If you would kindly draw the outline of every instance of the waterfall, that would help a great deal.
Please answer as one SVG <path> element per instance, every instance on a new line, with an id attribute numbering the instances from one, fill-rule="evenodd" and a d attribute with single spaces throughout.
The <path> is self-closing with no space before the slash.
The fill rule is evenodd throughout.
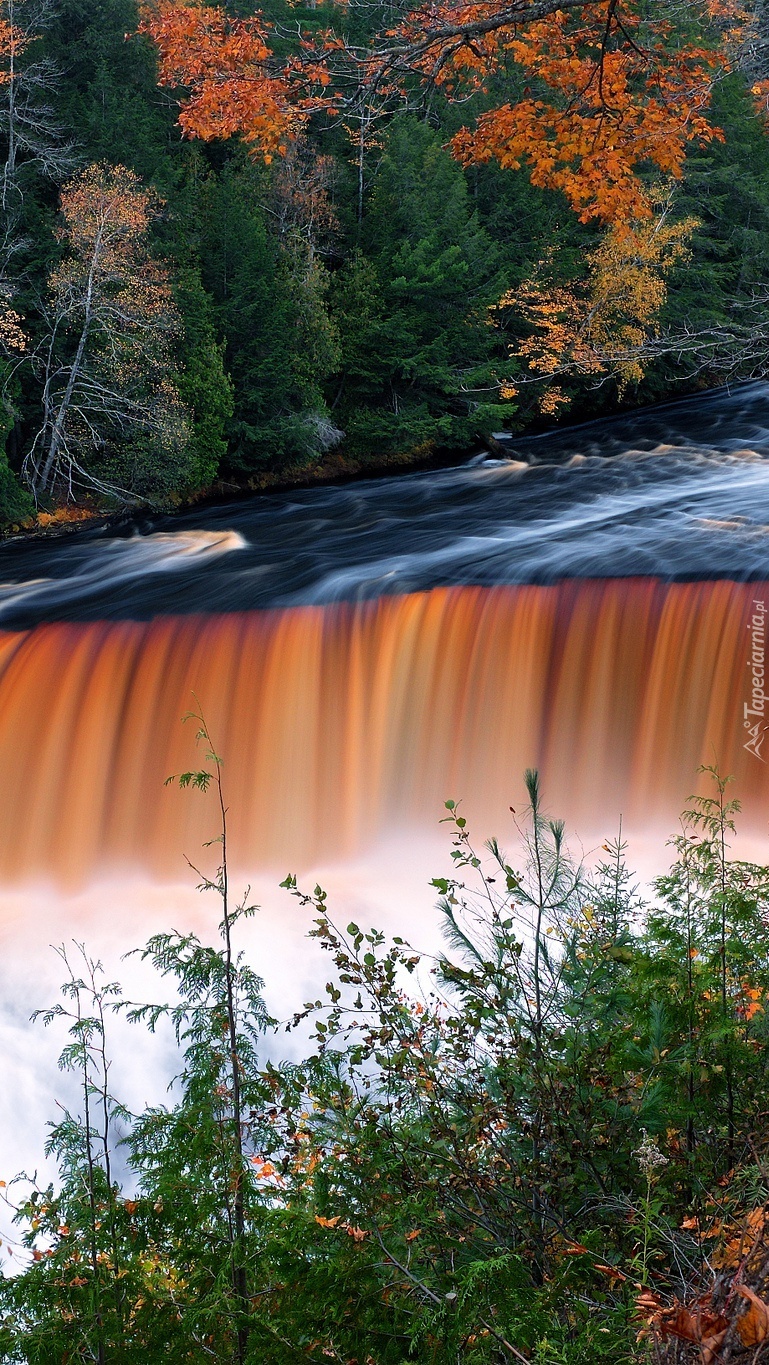
<path id="1" fill-rule="evenodd" d="M 450 587 L 363 602 L 151 619 L 52 624 L 0 634 L 1 871 L 7 882 L 45 875 L 72 887 L 105 870 L 140 869 L 161 880 L 178 876 L 183 854 L 194 857 L 215 831 L 211 806 L 200 795 L 163 785 L 168 775 L 196 766 L 193 725 L 181 725 L 183 714 L 201 705 L 224 763 L 234 863 L 286 871 L 315 861 L 349 857 L 390 829 L 434 829 L 446 798 L 462 799 L 471 823 L 487 834 L 500 829 L 525 766 L 540 767 L 549 808 L 578 827 L 614 831 L 618 816 L 671 830 L 703 762 L 735 775 L 748 822 L 760 828 L 768 804 L 769 766 L 744 747 L 743 708 L 750 695 L 751 604 L 768 596 L 766 584 L 629 578 L 566 581 L 552 586 Z"/>

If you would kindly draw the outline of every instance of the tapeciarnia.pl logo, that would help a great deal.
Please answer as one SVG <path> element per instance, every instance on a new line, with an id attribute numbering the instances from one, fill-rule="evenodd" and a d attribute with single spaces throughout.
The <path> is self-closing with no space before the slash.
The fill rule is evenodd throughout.
<path id="1" fill-rule="evenodd" d="M 744 703 L 744 727 L 750 737 L 742 746 L 762 762 L 767 761 L 762 757 L 761 750 L 767 732 L 766 713 L 767 695 L 765 691 L 765 623 L 766 611 L 764 601 L 754 600 L 752 604 L 754 611 L 746 628 L 751 632 L 751 650 L 747 665 L 751 670 L 750 701 Z"/>

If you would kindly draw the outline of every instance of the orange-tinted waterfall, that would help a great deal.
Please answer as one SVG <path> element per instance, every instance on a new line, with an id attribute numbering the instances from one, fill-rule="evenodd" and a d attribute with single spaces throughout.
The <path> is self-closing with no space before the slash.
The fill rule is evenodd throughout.
<path id="1" fill-rule="evenodd" d="M 237 863 L 289 869 L 314 859 L 348 855 L 389 826 L 433 828 L 446 797 L 462 798 L 473 822 L 489 832 L 500 827 L 524 766 L 541 767 L 550 808 L 577 825 L 615 829 L 617 814 L 669 824 L 695 783 L 697 765 L 714 761 L 734 775 L 750 821 L 762 827 L 769 810 L 769 767 L 743 748 L 752 601 L 766 597 L 766 585 L 628 579 L 566 582 L 552 587 L 448 588 L 367 603 L 214 616 L 162 617 L 148 623 L 55 624 L 0 636 L 1 868 L 6 879 L 51 874 L 71 883 L 107 866 L 143 866 L 154 875 L 174 877 L 214 829 L 213 810 L 200 795 L 164 787 L 165 777 L 195 764 L 192 728 L 179 722 L 197 694 L 222 755 Z"/>

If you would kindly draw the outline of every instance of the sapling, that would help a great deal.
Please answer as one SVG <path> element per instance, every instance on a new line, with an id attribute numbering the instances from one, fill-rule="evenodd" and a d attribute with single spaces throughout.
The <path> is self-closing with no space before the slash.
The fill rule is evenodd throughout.
<path id="1" fill-rule="evenodd" d="M 190 863 L 199 878 L 199 890 L 215 892 L 221 903 L 220 933 L 223 943 L 222 957 L 203 946 L 194 936 L 156 935 L 149 942 L 142 955 L 152 960 L 162 973 L 176 976 L 183 1002 L 174 1007 L 136 1007 L 130 1017 L 148 1020 L 152 1028 L 161 1014 L 171 1015 L 178 1037 L 197 1047 L 206 1036 L 208 1041 L 224 1032 L 228 1062 L 227 1085 L 215 1087 L 218 1099 L 231 1101 L 231 1116 L 226 1124 L 220 1116 L 219 1127 L 227 1130 L 225 1145 L 231 1159 L 225 1162 L 225 1187 L 223 1194 L 230 1245 L 232 1293 L 237 1315 L 235 1361 L 243 1365 L 248 1347 L 250 1311 L 247 1253 L 245 1186 L 249 1171 L 244 1142 L 250 1121 L 244 1114 L 243 1081 L 247 1062 L 253 1075 L 255 1034 L 269 1023 L 260 994 L 261 982 L 233 952 L 233 929 L 238 920 L 255 912 L 248 902 L 248 889 L 242 901 L 233 907 L 231 899 L 228 854 L 228 812 L 223 785 L 223 762 L 214 745 L 206 719 L 200 709 L 185 718 L 197 722 L 196 743 L 204 745 L 204 768 L 184 772 L 166 780 L 202 792 L 213 791 L 217 803 L 218 832 L 205 847 L 219 846 L 219 864 L 211 877 Z M 217 1022 L 223 1004 L 224 1020 Z"/>

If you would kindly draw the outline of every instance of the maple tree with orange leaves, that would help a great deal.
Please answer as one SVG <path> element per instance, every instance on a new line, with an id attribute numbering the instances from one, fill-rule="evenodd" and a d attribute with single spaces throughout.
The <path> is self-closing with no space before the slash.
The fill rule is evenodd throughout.
<path id="1" fill-rule="evenodd" d="M 298 53 L 281 62 L 272 54 L 270 28 L 260 18 L 230 18 L 222 7 L 168 0 L 151 0 L 143 6 L 141 30 L 157 46 L 160 82 L 180 92 L 179 124 L 186 136 L 207 140 L 237 136 L 266 161 L 283 154 L 314 112 L 354 119 L 346 124 L 359 142 L 359 220 L 362 215 L 364 124 L 392 105 L 394 90 L 405 103 L 419 103 L 431 89 L 452 101 L 482 95 L 488 108 L 451 138 L 452 154 L 466 166 L 495 161 L 505 170 L 526 167 L 533 185 L 563 194 L 580 222 L 596 224 L 607 232 L 605 244 L 590 255 L 587 289 L 565 285 L 541 301 L 540 327 L 517 355 L 530 370 L 547 379 L 572 356 L 576 373 L 616 373 L 621 387 L 644 376 L 643 354 L 654 355 L 658 316 L 666 295 L 664 280 L 675 262 L 685 260 L 684 239 L 692 233 L 692 223 L 662 222 L 656 206 L 682 176 L 688 149 L 723 137 L 708 112 L 714 84 L 737 62 L 753 17 L 737 0 L 696 0 L 683 12 L 672 3 L 650 12 L 634 0 L 493 0 L 489 3 L 430 3 L 411 10 L 362 49 L 345 39 L 343 5 L 333 28 L 300 36 Z M 544 410 L 554 411 L 560 398 L 554 389 L 544 397 Z M 498 98 L 508 80 L 517 89 L 515 100 Z M 539 306 L 523 293 L 523 315 Z M 552 319 L 571 314 L 566 330 Z"/>
<path id="2" fill-rule="evenodd" d="M 496 104 L 453 138 L 454 153 L 467 163 L 495 159 L 504 167 L 528 166 L 534 184 L 562 191 L 581 219 L 612 223 L 652 213 L 641 170 L 652 165 L 662 177 L 680 178 L 688 144 L 720 136 L 707 117 L 712 84 L 729 64 L 727 34 L 746 22 L 745 9 L 726 0 L 695 0 L 683 25 L 673 9 L 652 20 L 635 0 L 495 0 L 484 4 L 449 3 L 420 6 L 374 40 L 369 50 L 358 50 L 329 29 L 323 44 L 315 37 L 306 38 L 307 63 L 277 62 L 271 53 L 269 29 L 259 18 L 231 19 L 222 8 L 170 0 L 152 0 L 143 7 L 141 29 L 157 46 L 161 83 L 181 90 L 179 124 L 187 136 L 208 139 L 238 135 L 263 156 L 272 157 L 314 109 L 345 107 L 351 79 L 372 98 L 399 82 L 405 95 L 423 86 L 438 87 L 451 98 L 481 92 L 512 63 L 528 84 L 516 102 Z M 315 102 L 306 97 L 307 80 L 317 82 Z M 700 32 L 694 42 L 687 36 L 692 27 Z"/>
<path id="3" fill-rule="evenodd" d="M 158 49 L 160 83 L 175 88 L 183 87 L 188 91 L 182 102 L 178 121 L 186 137 L 208 139 L 239 136 L 268 162 L 277 154 L 285 154 L 289 137 L 299 131 L 303 121 L 302 113 L 293 106 L 286 77 L 271 72 L 267 30 L 258 18 L 237 19 L 229 17 L 224 9 L 196 3 L 177 3 L 173 0 L 143 6 L 139 32 L 149 37 Z"/>

